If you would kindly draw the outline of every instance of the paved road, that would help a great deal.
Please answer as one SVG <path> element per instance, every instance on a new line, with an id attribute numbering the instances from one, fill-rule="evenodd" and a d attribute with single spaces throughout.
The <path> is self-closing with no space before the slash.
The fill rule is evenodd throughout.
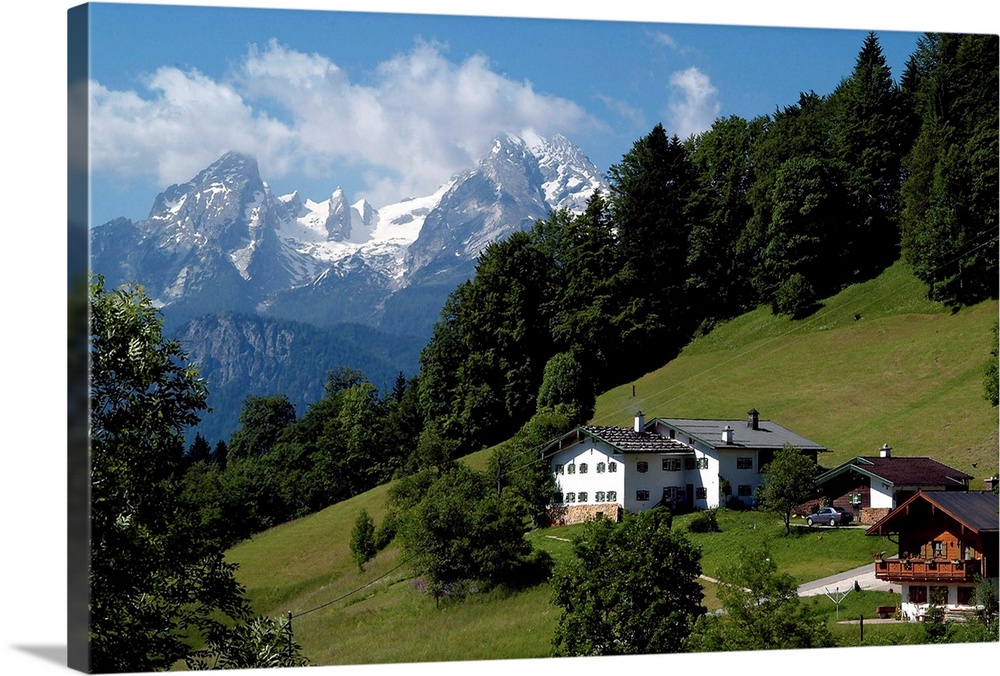
<path id="1" fill-rule="evenodd" d="M 845 591 L 850 588 L 854 588 L 855 582 L 864 590 L 893 591 L 900 594 L 900 585 L 892 585 L 876 578 L 874 571 L 874 562 L 860 567 L 835 575 L 812 581 L 799 586 L 798 590 L 799 596 L 808 596 L 824 594 L 828 591 L 833 592 L 836 588 L 840 591 Z"/>

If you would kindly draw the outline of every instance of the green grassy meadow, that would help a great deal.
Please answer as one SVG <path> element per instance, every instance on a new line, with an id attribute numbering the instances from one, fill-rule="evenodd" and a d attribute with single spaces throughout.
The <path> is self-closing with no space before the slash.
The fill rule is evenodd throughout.
<path id="1" fill-rule="evenodd" d="M 997 470 L 997 410 L 983 399 L 982 371 L 989 355 L 998 304 L 994 301 L 952 312 L 926 300 L 924 287 L 899 263 L 876 280 L 850 288 L 829 300 L 811 317 L 793 322 L 762 308 L 716 327 L 712 332 L 695 340 L 673 361 L 599 397 L 593 423 L 629 425 L 636 409 L 651 417 L 741 418 L 750 407 L 833 450 L 820 463 L 829 468 L 855 455 L 874 454 L 887 442 L 898 456 L 928 455 L 975 475 L 974 489 Z M 398 549 L 392 545 L 358 572 L 348 545 L 356 515 L 364 507 L 379 525 L 385 516 L 386 485 L 309 516 L 259 534 L 229 551 L 256 612 L 276 617 L 292 612 L 294 634 L 313 664 L 364 664 L 546 657 L 559 613 L 546 583 L 515 594 L 494 591 L 440 604 L 418 590 Z M 711 578 L 742 547 L 766 542 L 779 567 L 801 583 L 870 563 L 872 551 L 895 551 L 895 545 L 855 529 L 795 529 L 787 538 L 780 518 L 769 513 L 719 511 L 722 533 L 688 535 L 703 551 L 703 572 Z M 535 530 L 527 535 L 534 547 L 546 550 L 557 563 L 573 556 L 571 539 L 583 531 L 579 526 Z M 865 645 L 915 642 L 917 627 L 867 625 Z M 866 613 L 889 602 L 874 591 L 848 595 L 840 615 Z M 829 605 L 828 621 L 847 646 L 859 628 L 835 623 L 833 603 L 822 596 L 814 602 Z M 484 468 L 490 449 L 463 459 L 472 468 Z M 706 581 L 706 607 L 717 608 L 714 585 Z M 678 516 L 673 527 L 686 532 L 690 516 Z"/>
<path id="2" fill-rule="evenodd" d="M 876 455 L 883 443 L 890 443 L 896 456 L 929 456 L 974 475 L 973 488 L 983 488 L 983 480 L 998 472 L 998 411 L 983 399 L 983 370 L 989 356 L 999 306 L 992 300 L 955 312 L 926 300 L 924 288 L 900 262 L 874 280 L 850 287 L 825 302 L 814 315 L 799 321 L 773 316 L 768 308 L 761 308 L 715 327 L 712 332 L 691 342 L 674 361 L 599 396 L 594 423 L 628 425 L 637 409 L 648 417 L 741 418 L 751 409 L 831 449 L 819 459 L 822 466 L 831 468 L 857 455 Z"/>

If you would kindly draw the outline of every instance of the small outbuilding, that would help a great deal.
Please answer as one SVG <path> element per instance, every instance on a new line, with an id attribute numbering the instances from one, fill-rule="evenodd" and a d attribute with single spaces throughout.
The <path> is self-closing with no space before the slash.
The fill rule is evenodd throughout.
<path id="1" fill-rule="evenodd" d="M 881 448 L 878 456 L 858 456 L 818 476 L 817 481 L 823 495 L 833 506 L 845 508 L 853 512 L 860 523 L 872 524 L 919 491 L 968 491 L 971 475 L 928 457 L 915 457 L 893 456 L 891 447 L 886 444 Z"/>

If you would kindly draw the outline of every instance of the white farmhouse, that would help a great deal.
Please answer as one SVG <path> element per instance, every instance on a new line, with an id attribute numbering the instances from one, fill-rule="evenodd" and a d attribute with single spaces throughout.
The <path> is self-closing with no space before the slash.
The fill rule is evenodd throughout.
<path id="1" fill-rule="evenodd" d="M 723 486 L 747 505 L 756 505 L 756 491 L 761 482 L 763 469 L 778 451 L 788 444 L 814 459 L 826 448 L 771 421 L 760 420 L 758 412 L 752 408 L 746 420 L 712 420 L 655 418 L 647 422 L 642 412 L 637 414 L 632 428 L 586 425 L 580 426 L 548 444 L 542 451 L 542 458 L 551 468 L 557 487 L 549 512 L 549 521 L 555 525 L 581 522 L 598 515 L 618 520 L 623 510 L 638 512 L 663 504 L 679 511 L 717 507 L 724 498 Z"/>

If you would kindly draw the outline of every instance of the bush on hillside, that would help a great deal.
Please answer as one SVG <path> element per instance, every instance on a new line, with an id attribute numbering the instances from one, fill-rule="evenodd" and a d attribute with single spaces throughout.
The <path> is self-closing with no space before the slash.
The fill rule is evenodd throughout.
<path id="1" fill-rule="evenodd" d="M 689 524 L 688 528 L 689 532 L 696 533 L 708 533 L 721 532 L 717 518 L 717 509 L 713 508 L 697 513 Z"/>
<path id="2" fill-rule="evenodd" d="M 816 290 L 801 273 L 793 273 L 775 292 L 773 307 L 774 313 L 789 315 L 794 318 L 800 318 L 807 315 L 815 306 L 817 298 Z"/>

